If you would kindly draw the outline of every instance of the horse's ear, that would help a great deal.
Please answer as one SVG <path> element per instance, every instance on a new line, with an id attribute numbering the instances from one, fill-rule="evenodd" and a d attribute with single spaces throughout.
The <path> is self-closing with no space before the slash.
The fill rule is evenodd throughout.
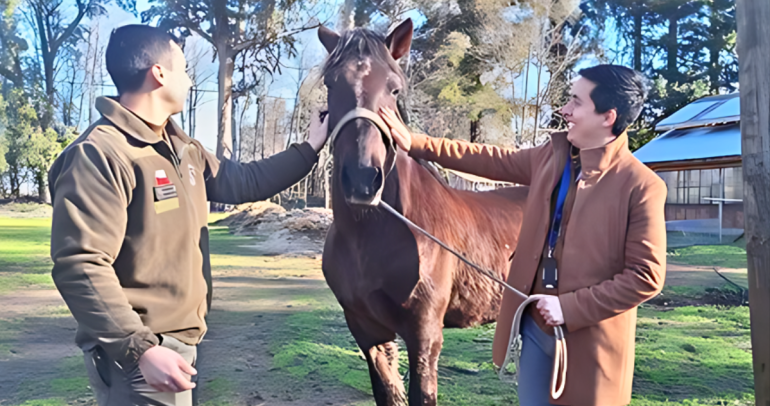
<path id="1" fill-rule="evenodd" d="M 318 36 L 321 42 L 328 52 L 331 54 L 336 47 L 340 39 L 340 35 L 334 31 L 325 27 L 326 26 L 321 26 L 318 32 Z"/>
<path id="2" fill-rule="evenodd" d="M 413 33 L 413 21 L 409 18 L 396 27 L 388 36 L 386 39 L 386 44 L 391 53 L 392 57 L 397 60 L 409 53 L 411 45 Z"/>

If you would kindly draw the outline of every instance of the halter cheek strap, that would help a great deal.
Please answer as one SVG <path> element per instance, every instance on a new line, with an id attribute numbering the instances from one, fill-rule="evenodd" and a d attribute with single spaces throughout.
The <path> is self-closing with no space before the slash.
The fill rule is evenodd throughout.
<path id="1" fill-rule="evenodd" d="M 384 166 L 387 171 L 384 176 L 388 175 L 395 165 L 396 160 L 397 150 L 389 127 L 377 113 L 365 108 L 358 107 L 348 112 L 342 117 L 333 130 L 330 136 L 330 143 L 333 148 L 338 137 L 342 129 L 351 122 L 357 119 L 364 119 L 375 125 L 379 130 L 385 140 L 387 140 L 388 154 L 387 160 Z"/>

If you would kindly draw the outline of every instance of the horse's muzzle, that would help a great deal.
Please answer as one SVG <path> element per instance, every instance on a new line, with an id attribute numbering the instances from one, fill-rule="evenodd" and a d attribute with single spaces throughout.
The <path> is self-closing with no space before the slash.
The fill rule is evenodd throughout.
<path id="1" fill-rule="evenodd" d="M 348 203 L 353 205 L 374 206 L 378 205 L 380 200 L 384 183 L 384 178 L 382 169 L 377 167 L 349 168 L 345 167 L 342 172 L 342 184 L 345 197 Z"/>

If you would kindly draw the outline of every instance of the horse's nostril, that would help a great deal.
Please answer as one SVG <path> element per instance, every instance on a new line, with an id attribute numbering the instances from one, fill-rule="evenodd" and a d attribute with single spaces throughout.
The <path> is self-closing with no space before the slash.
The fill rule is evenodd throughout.
<path id="1" fill-rule="evenodd" d="M 371 167 L 358 167 L 352 170 L 347 168 L 342 172 L 342 184 L 344 189 L 349 196 L 355 197 L 361 199 L 370 199 L 374 198 L 381 188 L 383 184 L 383 177 L 381 168 Z"/>

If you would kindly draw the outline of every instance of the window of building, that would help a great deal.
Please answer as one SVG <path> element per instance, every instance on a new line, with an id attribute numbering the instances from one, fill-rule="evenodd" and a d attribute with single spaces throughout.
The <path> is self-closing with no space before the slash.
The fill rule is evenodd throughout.
<path id="1" fill-rule="evenodd" d="M 716 169 L 674 171 L 658 172 L 658 174 L 666 183 L 668 190 L 667 203 L 678 204 L 708 204 L 712 202 L 702 199 L 710 198 L 743 199 L 743 189 L 742 166 Z"/>

